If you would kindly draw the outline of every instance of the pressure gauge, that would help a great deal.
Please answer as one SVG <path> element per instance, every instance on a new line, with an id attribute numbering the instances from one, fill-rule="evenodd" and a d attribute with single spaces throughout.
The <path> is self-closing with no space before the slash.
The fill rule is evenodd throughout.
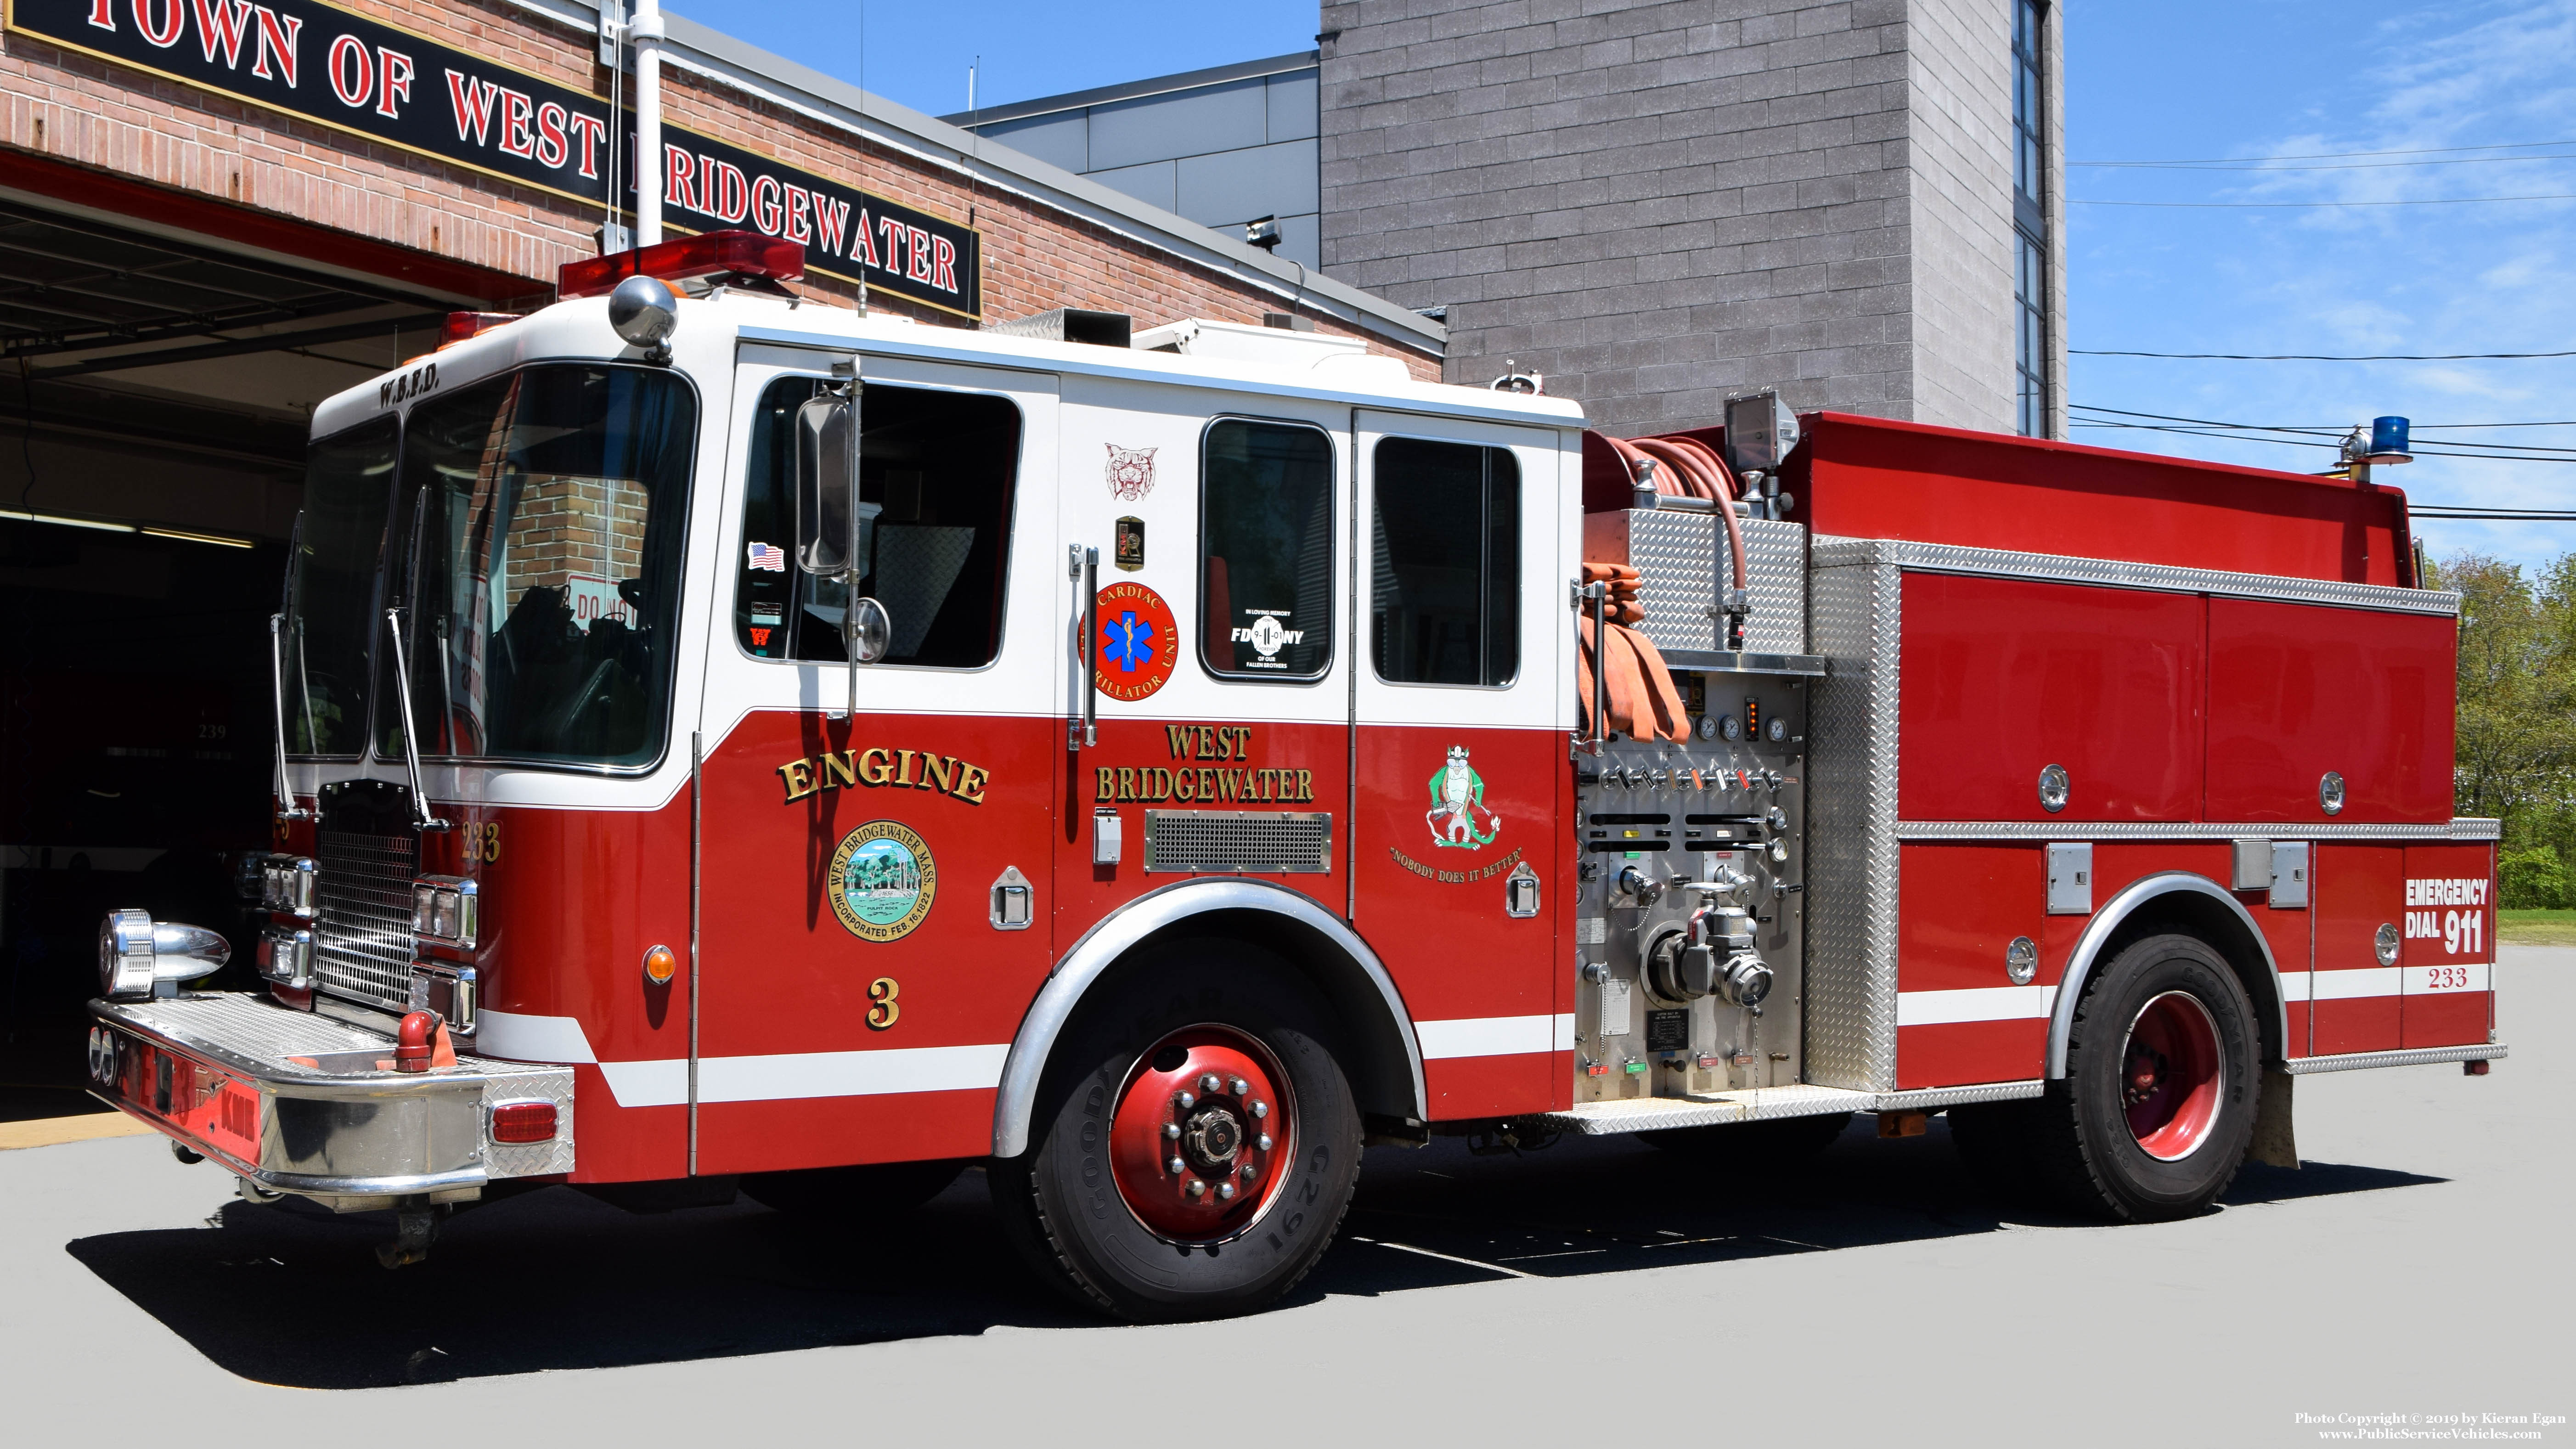
<path id="1" fill-rule="evenodd" d="M 1705 741 L 1711 741 L 1717 738 L 1720 728 L 1719 718 L 1713 715 L 1701 715 L 1696 726 L 1699 738 Z"/>
<path id="2" fill-rule="evenodd" d="M 1734 715 L 1727 715 L 1719 718 L 1716 727 L 1717 735 L 1729 742 L 1741 740 L 1743 736 L 1742 726 Z"/>
<path id="3" fill-rule="evenodd" d="M 1767 724 L 1765 728 L 1768 740 L 1776 744 L 1786 741 L 1788 733 L 1788 727 L 1785 719 L 1775 715 Z"/>

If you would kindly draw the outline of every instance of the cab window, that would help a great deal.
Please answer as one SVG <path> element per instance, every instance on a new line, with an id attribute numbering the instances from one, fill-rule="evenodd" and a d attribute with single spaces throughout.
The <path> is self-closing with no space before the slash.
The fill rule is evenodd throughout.
<path id="1" fill-rule="evenodd" d="M 1205 435 L 1201 508 L 1201 649 L 1204 666 L 1213 674 L 1241 678 L 1311 679 L 1324 673 L 1331 662 L 1334 458 L 1330 438 L 1311 426 L 1227 419 L 1212 424 Z"/>
<path id="2" fill-rule="evenodd" d="M 1495 686 L 1507 685 L 1517 675 L 1519 630 L 1520 492 L 1517 465 L 1508 449 L 1418 439 L 1386 438 L 1375 447 L 1371 640 L 1374 668 L 1390 683 Z"/>
<path id="3" fill-rule="evenodd" d="M 997 657 L 1001 640 L 1008 543 L 1021 431 L 1019 409 L 1005 398 L 870 383 L 862 390 L 862 498 L 881 505 L 858 589 L 884 604 L 893 626 L 886 663 L 945 668 L 979 668 Z M 794 661 L 845 662 L 841 626 L 847 591 L 839 581 L 804 574 L 794 561 L 795 413 L 826 384 L 821 378 L 776 379 L 762 394 L 752 430 L 741 550 L 731 561 L 737 580 L 733 623 L 741 649 L 755 657 Z"/>

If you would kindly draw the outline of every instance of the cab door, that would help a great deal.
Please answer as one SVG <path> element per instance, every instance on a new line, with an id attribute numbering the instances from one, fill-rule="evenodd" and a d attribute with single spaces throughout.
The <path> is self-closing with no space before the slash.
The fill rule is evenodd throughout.
<path id="1" fill-rule="evenodd" d="M 1417 1025 L 1433 1117 L 1453 1118 L 1563 1107 L 1570 1095 L 1571 976 L 1554 952 L 1556 914 L 1571 889 L 1568 746 L 1572 706 L 1568 585 L 1576 568 L 1555 435 L 1534 430 L 1363 411 L 1357 416 L 1359 605 L 1351 622 L 1356 721 L 1355 923 L 1391 971 Z"/>
<path id="2" fill-rule="evenodd" d="M 1349 905 L 1350 658 L 1341 624 L 1351 593 L 1349 408 L 1297 398 L 1091 377 L 1066 378 L 1058 555 L 1059 639 L 1068 659 L 1066 717 L 1095 716 L 1094 738 L 1058 737 L 1070 766 L 1057 842 L 1056 946 L 1062 951 L 1138 895 L 1199 876 L 1258 881 L 1310 895 L 1338 915 Z"/>
<path id="3" fill-rule="evenodd" d="M 842 589 L 797 570 L 793 532 L 794 413 L 849 355 L 747 346 L 740 358 L 703 719 L 696 1172 L 721 1173 L 986 1154 L 996 1086 L 1014 1029 L 1047 972 L 1048 827 L 1061 758 L 1055 641 L 1048 628 L 1062 574 L 1051 507 L 1058 382 L 1049 374 L 861 355 L 862 494 L 879 508 L 860 591 L 883 602 L 893 622 L 888 658 L 859 668 L 857 714 L 844 714 L 850 679 L 839 637 Z"/>

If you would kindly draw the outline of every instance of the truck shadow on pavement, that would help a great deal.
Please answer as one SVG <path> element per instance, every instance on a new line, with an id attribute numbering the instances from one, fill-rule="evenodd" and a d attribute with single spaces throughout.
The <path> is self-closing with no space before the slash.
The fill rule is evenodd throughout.
<path id="1" fill-rule="evenodd" d="M 977 1333 L 996 1327 L 1085 1329 L 1101 1323 L 1040 1287 L 1000 1237 L 979 1172 L 971 1172 L 892 1234 L 850 1235 L 750 1204 L 639 1216 L 560 1188 L 479 1206 L 447 1222 L 428 1263 L 387 1274 L 370 1250 L 391 1235 L 390 1216 L 228 1202 L 202 1228 L 118 1233 L 72 1241 L 69 1254 L 226 1371 L 257 1382 L 316 1389 L 366 1388 L 554 1370 L 626 1366 Z M 1939 1120 L 1924 1138 L 1875 1142 L 1865 1117 L 1820 1159 L 1788 1169 L 1656 1149 L 1627 1138 L 1575 1139 L 1515 1159 L 1473 1156 L 1457 1138 L 1421 1150 L 1371 1149 L 1342 1239 L 1282 1306 L 1524 1277 L 1573 1277 L 2031 1229 L 2122 1231 L 1995 1201 L 1962 1169 Z M 2381 1167 L 2310 1163 L 2297 1172 L 2248 1165 L 2224 1200 L 2230 1210 L 2444 1181 Z"/>

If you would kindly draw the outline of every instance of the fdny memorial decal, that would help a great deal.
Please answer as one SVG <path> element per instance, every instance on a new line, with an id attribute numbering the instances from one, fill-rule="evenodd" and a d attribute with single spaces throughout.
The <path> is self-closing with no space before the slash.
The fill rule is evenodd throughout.
<path id="1" fill-rule="evenodd" d="M 872 747 L 850 749 L 791 761 L 775 768 L 785 785 L 785 804 L 828 790 L 855 787 L 902 787 L 933 791 L 972 805 L 983 805 L 990 774 L 984 768 L 936 752 Z"/>
<path id="2" fill-rule="evenodd" d="M 1170 678 L 1177 653 L 1178 633 L 1171 611 L 1159 595 L 1139 582 L 1119 581 L 1100 590 L 1097 597 L 1098 636 L 1094 641 L 1095 684 L 1101 694 L 1126 703 L 1153 695 Z"/>
<path id="3" fill-rule="evenodd" d="M 1167 724 L 1165 728 L 1170 758 L 1183 763 L 1175 767 L 1097 767 L 1094 800 L 1105 803 L 1122 802 L 1149 803 L 1181 802 L 1214 805 L 1314 802 L 1313 770 L 1250 766 L 1253 755 L 1253 728 L 1241 725 Z"/>
<path id="4" fill-rule="evenodd" d="M 881 943 L 900 939 L 919 926 L 931 909 L 937 889 L 937 871 L 929 848 L 917 833 L 894 821 L 878 820 L 859 826 L 843 838 L 831 861 L 834 911 L 848 931 L 864 940 Z"/>
<path id="5" fill-rule="evenodd" d="M 1455 744 L 1448 749 L 1445 766 L 1434 773 L 1429 782 L 1431 807 L 1426 816 L 1435 847 L 1476 849 L 1493 842 L 1499 832 L 1500 817 L 1484 804 L 1485 784 L 1469 764 L 1469 750 Z"/>
<path id="6" fill-rule="evenodd" d="M 1105 471 L 1106 480 L 1113 496 L 1122 500 L 1139 500 L 1151 493 L 1155 483 L 1154 458 L 1158 448 L 1126 449 L 1113 444 L 1105 444 L 1108 455 Z"/>

